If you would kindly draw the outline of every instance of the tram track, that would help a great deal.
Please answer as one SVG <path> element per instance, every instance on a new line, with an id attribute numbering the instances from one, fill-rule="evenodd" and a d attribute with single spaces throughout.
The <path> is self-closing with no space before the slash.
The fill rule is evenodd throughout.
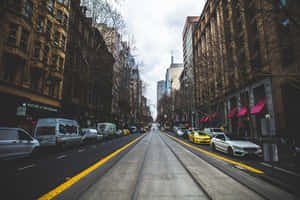
<path id="1" fill-rule="evenodd" d="M 215 168 L 232 179 L 257 195 L 263 199 L 279 199 L 277 195 L 273 193 L 276 191 L 271 189 L 277 187 L 266 183 L 260 179 L 257 178 L 259 177 L 248 175 L 250 174 L 243 172 L 245 171 L 238 170 L 228 166 L 226 168 L 223 164 L 217 163 L 219 161 L 216 159 L 214 160 L 202 155 L 201 152 L 198 152 L 194 149 L 192 149 L 164 134 L 161 134 L 169 140 L 179 145 L 186 150 L 190 152 L 198 158 L 204 161 L 209 165 Z M 284 191 L 280 191 L 282 192 L 289 195 L 285 195 L 286 199 L 294 199 L 293 195 L 289 194 Z M 169 148 L 173 149 L 171 148 L 169 143 L 165 141 Z M 280 194 L 280 192 L 277 193 Z"/>

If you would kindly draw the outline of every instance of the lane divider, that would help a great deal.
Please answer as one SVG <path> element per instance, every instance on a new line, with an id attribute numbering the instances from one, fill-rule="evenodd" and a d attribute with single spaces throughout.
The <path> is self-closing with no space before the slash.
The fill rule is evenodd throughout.
<path id="1" fill-rule="evenodd" d="M 107 156 L 83 171 L 71 178 L 67 181 L 63 183 L 51 191 L 39 198 L 37 199 L 40 200 L 48 200 L 52 199 L 56 196 L 63 192 L 63 191 L 67 189 L 84 177 L 86 176 L 97 168 L 102 165 L 110 159 L 118 154 L 145 136 L 145 134 L 142 135 L 131 142 L 127 144 L 121 148 L 117 150 L 111 154 Z"/>
<path id="2" fill-rule="evenodd" d="M 254 172 L 260 174 L 264 174 L 264 172 L 262 171 L 249 166 L 232 160 L 226 158 L 212 153 L 202 149 L 194 146 L 183 141 L 177 138 L 166 133 L 165 133 L 167 136 L 187 146 L 196 150 L 200 151 L 209 155 L 217 158 L 232 164 L 234 164 L 249 170 L 249 171 Z"/>

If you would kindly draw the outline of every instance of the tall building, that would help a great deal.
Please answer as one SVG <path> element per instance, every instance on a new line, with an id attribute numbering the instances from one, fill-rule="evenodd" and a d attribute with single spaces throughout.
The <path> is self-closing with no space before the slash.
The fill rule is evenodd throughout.
<path id="1" fill-rule="evenodd" d="M 162 97 L 164 95 L 165 81 L 163 80 L 159 81 L 157 83 L 157 102 L 159 102 L 159 101 Z"/>
<path id="2" fill-rule="evenodd" d="M 252 0 L 220 0 L 216 1 L 208 0 L 204 8 L 194 33 L 194 56 L 196 87 L 196 102 L 199 119 L 209 114 L 212 122 L 206 123 L 201 122 L 201 126 L 225 126 L 228 133 L 236 136 L 248 138 L 264 145 L 272 144 L 274 159 L 277 160 L 277 153 L 286 147 L 277 138 L 282 137 L 292 139 L 295 143 L 300 143 L 299 135 L 293 133 L 297 130 L 298 120 L 294 117 L 300 110 L 299 102 L 300 98 L 299 85 L 299 74 L 300 44 L 298 19 L 300 14 L 298 1 L 288 0 L 284 1 Z"/>
<path id="3" fill-rule="evenodd" d="M 118 121 L 120 117 L 120 108 L 119 104 L 120 98 L 120 92 L 122 81 L 122 67 L 123 67 L 121 55 L 122 45 L 121 36 L 117 31 L 115 28 L 109 27 L 105 24 L 98 24 L 97 27 L 98 29 L 101 33 L 111 54 L 113 55 L 115 62 L 113 66 L 112 89 L 112 103 L 111 112 L 113 120 Z"/>
<path id="4" fill-rule="evenodd" d="M 67 37 L 69 20 L 70 0 L 64 0 L 57 1 L 51 0 L 47 1 L 33 0 L 11 1 L 6 1 L 0 15 L 1 32 L 0 43 L 0 120 L 1 126 L 18 126 L 29 129 L 35 122 L 38 118 L 46 116 L 57 116 L 61 109 L 62 90 L 64 78 L 65 53 L 67 44 Z"/>
<path id="5" fill-rule="evenodd" d="M 76 119 L 82 127 L 94 126 L 97 121 L 109 121 L 110 119 L 112 96 L 112 86 L 111 82 L 112 78 L 112 68 L 114 61 L 112 54 L 108 51 L 103 38 L 98 29 L 92 26 L 92 19 L 87 17 L 86 16 L 86 8 L 80 6 L 80 1 L 72 1 L 71 6 L 68 39 L 67 55 L 65 65 L 65 71 L 64 76 L 65 78 L 63 90 L 63 101 L 62 101 L 64 116 L 70 118 Z"/>
<path id="6" fill-rule="evenodd" d="M 195 118 L 194 114 L 193 114 L 195 110 L 194 106 L 195 98 L 194 85 L 195 85 L 194 81 L 198 81 L 194 79 L 194 72 L 193 49 L 193 34 L 196 27 L 199 19 L 201 17 L 189 16 L 186 19 L 185 25 L 183 31 L 183 54 L 184 68 L 182 73 L 180 77 L 180 84 L 181 86 L 180 91 L 181 95 L 186 101 L 186 103 L 182 106 L 183 112 L 183 117 L 182 121 L 189 122 L 192 126 L 196 125 L 194 123 L 194 118 Z"/>
<path id="7" fill-rule="evenodd" d="M 165 93 L 169 96 L 171 96 L 173 91 L 181 89 L 180 88 L 180 81 L 179 79 L 181 74 L 183 70 L 183 64 L 181 63 L 174 63 L 173 59 L 173 55 L 171 58 L 171 62 L 170 66 L 167 70 L 166 72 L 165 87 Z"/>

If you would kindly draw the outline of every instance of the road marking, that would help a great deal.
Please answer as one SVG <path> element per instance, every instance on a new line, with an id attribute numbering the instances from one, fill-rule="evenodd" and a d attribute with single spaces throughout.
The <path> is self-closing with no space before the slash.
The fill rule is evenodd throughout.
<path id="1" fill-rule="evenodd" d="M 51 191 L 39 198 L 38 200 L 48 200 L 53 198 L 58 195 L 62 192 L 70 187 L 84 177 L 102 165 L 110 159 L 118 154 L 145 136 L 145 134 L 137 138 L 131 142 L 127 144 L 121 148 L 117 150 L 111 154 L 107 156 L 83 171 L 71 178 L 67 181 L 63 183 Z"/>
<path id="2" fill-rule="evenodd" d="M 294 172 L 286 169 L 275 166 L 273 168 L 278 170 L 289 174 L 292 175 L 299 177 L 300 177 L 300 174 Z M 270 168 L 272 168 L 272 165 L 264 162 L 261 162 L 260 164 Z"/>
<path id="3" fill-rule="evenodd" d="M 79 149 L 78 152 L 83 152 L 87 149 Z"/>
<path id="4" fill-rule="evenodd" d="M 226 158 L 212 153 L 202 149 L 198 148 L 183 141 L 166 133 L 164 133 L 168 136 L 174 139 L 183 144 L 185 144 L 185 145 L 202 152 L 212 156 L 220 159 L 232 164 L 237 165 L 244 168 L 248 169 L 248 170 L 256 173 L 263 174 L 264 172 L 262 171 L 249 166 L 232 160 Z"/>
<path id="5" fill-rule="evenodd" d="M 62 155 L 60 156 L 59 156 L 55 159 L 62 159 L 67 157 L 67 155 Z"/>
<path id="6" fill-rule="evenodd" d="M 21 171 L 27 169 L 27 168 L 31 168 L 37 166 L 34 164 L 30 164 L 32 165 L 28 165 L 21 168 L 18 168 L 17 171 Z"/>

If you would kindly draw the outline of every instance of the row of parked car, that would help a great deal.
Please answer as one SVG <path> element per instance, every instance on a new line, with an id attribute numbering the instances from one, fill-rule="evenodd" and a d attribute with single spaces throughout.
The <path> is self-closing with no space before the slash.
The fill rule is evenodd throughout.
<path id="1" fill-rule="evenodd" d="M 232 156 L 238 156 L 242 157 L 247 155 L 251 155 L 262 156 L 262 150 L 260 146 L 250 141 L 236 140 L 228 136 L 224 132 L 221 128 L 210 128 L 198 129 L 179 127 L 174 127 L 173 130 L 177 135 L 183 137 L 187 139 L 191 142 L 197 144 L 207 144 L 215 151 L 219 151 L 228 154 Z"/>
<path id="2" fill-rule="evenodd" d="M 116 125 L 112 123 L 97 123 L 97 126 L 93 128 L 81 128 L 78 123 L 74 120 L 59 118 L 48 118 L 44 119 L 39 119 L 35 128 L 34 132 L 31 134 L 24 130 L 20 128 L 16 128 L 0 127 L 0 159 L 15 157 L 22 157 L 34 154 L 41 148 L 46 147 L 57 147 L 63 150 L 68 146 L 73 145 L 77 145 L 84 144 L 90 142 L 97 142 L 102 140 L 130 134 L 131 133 L 145 133 L 146 131 L 144 128 L 139 130 L 134 126 L 131 126 L 127 129 L 119 129 L 118 131 Z"/>

